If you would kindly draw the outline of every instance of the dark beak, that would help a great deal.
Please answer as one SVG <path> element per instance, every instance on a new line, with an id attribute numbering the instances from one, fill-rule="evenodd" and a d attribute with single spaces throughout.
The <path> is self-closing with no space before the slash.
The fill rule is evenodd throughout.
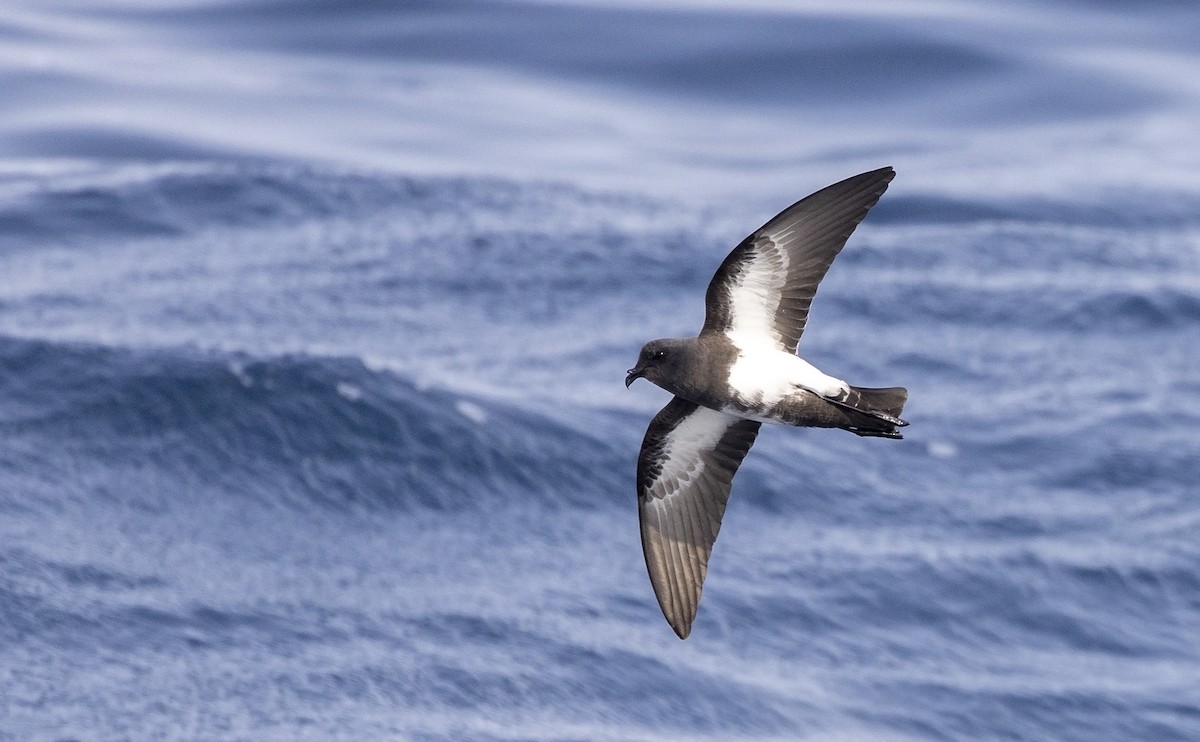
<path id="1" fill-rule="evenodd" d="M 635 368 L 628 370 L 625 382 L 627 388 L 637 379 L 642 377 L 644 370 L 642 367 L 635 367 Z"/>

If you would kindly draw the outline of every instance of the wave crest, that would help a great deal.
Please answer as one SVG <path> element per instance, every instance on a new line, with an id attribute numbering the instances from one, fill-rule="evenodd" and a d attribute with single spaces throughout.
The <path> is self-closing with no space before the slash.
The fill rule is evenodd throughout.
<path id="1" fill-rule="evenodd" d="M 8 399 L 0 425 L 16 452 L 38 450 L 65 457 L 50 469 L 70 472 L 67 459 L 92 458 L 102 472 L 93 486 L 112 491 L 130 470 L 152 469 L 177 481 L 201 482 L 227 495 L 248 495 L 272 502 L 349 506 L 452 509 L 494 505 L 519 492 L 545 505 L 588 506 L 630 489 L 617 474 L 622 453 L 602 441 L 566 425 L 495 400 L 418 385 L 393 373 L 371 371 L 358 359 L 291 356 L 264 359 L 193 352 L 139 352 L 91 346 L 71 346 L 5 338 L 0 341 L 0 362 L 10 371 L 0 383 L 0 392 Z M 117 492 L 118 497 L 138 497 L 138 492 Z"/>

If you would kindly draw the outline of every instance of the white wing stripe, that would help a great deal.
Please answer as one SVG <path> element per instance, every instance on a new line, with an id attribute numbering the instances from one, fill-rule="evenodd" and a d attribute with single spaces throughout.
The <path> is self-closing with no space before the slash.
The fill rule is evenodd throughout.
<path id="1" fill-rule="evenodd" d="M 683 487 L 671 487 L 671 481 L 681 485 L 703 476 L 705 463 L 699 454 L 715 448 L 731 422 L 729 415 L 705 408 L 697 408 L 672 431 L 665 440 L 662 455 L 662 469 L 650 489 L 659 496 L 675 497 Z"/>
<path id="2" fill-rule="evenodd" d="M 727 333 L 731 338 L 738 338 L 744 343 L 778 345 L 783 341 L 776 329 L 774 319 L 775 308 L 779 305 L 782 288 L 786 280 L 789 260 L 783 251 L 774 250 L 773 256 L 777 257 L 779 265 L 774 267 L 761 250 L 756 249 L 751 259 L 743 266 L 736 284 L 730 287 L 730 326 Z"/>

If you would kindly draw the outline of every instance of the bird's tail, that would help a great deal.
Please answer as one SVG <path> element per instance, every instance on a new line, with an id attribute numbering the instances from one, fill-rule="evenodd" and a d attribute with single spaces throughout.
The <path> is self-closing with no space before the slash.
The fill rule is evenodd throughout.
<path id="1" fill-rule="evenodd" d="M 849 392 L 838 399 L 827 400 L 842 408 L 848 413 L 851 423 L 846 429 L 860 436 L 881 437 L 898 439 L 903 438 L 897 429 L 909 424 L 899 417 L 907 400 L 908 394 L 906 389 L 901 387 L 883 388 L 868 388 L 851 386 Z"/>

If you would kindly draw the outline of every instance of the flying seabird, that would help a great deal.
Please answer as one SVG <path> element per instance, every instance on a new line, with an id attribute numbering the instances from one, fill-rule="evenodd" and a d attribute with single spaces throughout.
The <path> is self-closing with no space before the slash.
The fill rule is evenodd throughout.
<path id="1" fill-rule="evenodd" d="M 795 354 L 817 286 L 859 222 L 882 195 L 896 173 L 888 166 L 833 184 L 791 205 L 740 243 L 721 264 L 706 290 L 706 319 L 698 337 L 655 340 L 645 344 L 625 381 L 627 387 L 641 377 L 676 395 L 651 421 L 638 456 L 637 483 L 642 544 L 651 583 L 666 619 L 681 639 L 689 635 L 698 607 L 710 552 L 716 539 L 736 471 L 757 436 L 761 423 L 845 429 L 861 436 L 901 439 L 898 428 L 908 424 L 899 417 L 907 398 L 906 388 L 859 388 L 824 373 Z"/>

